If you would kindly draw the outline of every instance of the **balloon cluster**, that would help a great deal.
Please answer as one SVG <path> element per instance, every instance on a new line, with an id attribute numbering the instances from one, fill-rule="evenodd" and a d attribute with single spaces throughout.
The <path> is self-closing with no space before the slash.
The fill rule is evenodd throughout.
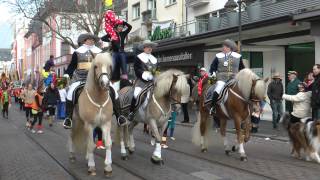
<path id="1" fill-rule="evenodd" d="M 116 19 L 115 14 L 112 10 L 108 10 L 105 14 L 105 29 L 106 33 L 110 36 L 112 40 L 118 41 L 119 39 L 115 31 L 114 32 L 114 28 L 115 26 L 123 24 L 123 21 L 119 19 Z"/>

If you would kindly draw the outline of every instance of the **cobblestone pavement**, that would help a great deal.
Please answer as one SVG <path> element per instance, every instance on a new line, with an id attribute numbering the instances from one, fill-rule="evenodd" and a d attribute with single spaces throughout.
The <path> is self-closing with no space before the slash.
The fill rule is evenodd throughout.
<path id="1" fill-rule="evenodd" d="M 274 179 L 288 179 L 292 180 L 297 179 L 320 179 L 320 165 L 313 162 L 308 162 L 290 157 L 290 146 L 287 142 L 275 140 L 265 140 L 264 138 L 254 137 L 244 146 L 248 156 L 248 162 L 241 162 L 237 153 L 234 153 L 229 156 L 225 155 L 220 135 L 214 134 L 212 142 L 207 153 L 201 153 L 199 148 L 191 143 L 191 126 L 177 126 L 175 133 L 176 141 L 169 140 L 168 144 L 170 148 L 163 150 L 163 156 L 165 163 L 163 166 L 154 165 L 149 161 L 154 148 L 150 145 L 150 137 L 142 133 L 142 127 L 140 124 L 135 131 L 136 146 L 136 150 L 134 154 L 130 156 L 128 161 L 121 160 L 120 155 L 120 149 L 118 145 L 113 145 L 113 177 L 110 179 L 128 179 L 132 180 L 139 179 L 161 180 L 166 179 L 200 180 L 237 179 L 241 180 Z M 56 122 L 52 128 L 48 128 L 48 123 L 44 120 L 44 134 L 33 134 L 24 128 L 25 120 L 23 113 L 18 111 L 14 105 L 10 110 L 10 115 L 9 119 L 0 118 L 0 138 L 2 143 L 0 145 L 0 180 L 51 179 L 106 179 L 103 175 L 103 168 L 104 152 L 100 150 L 96 150 L 96 156 L 97 176 L 91 177 L 87 175 L 86 161 L 83 154 L 77 154 L 77 163 L 71 164 L 68 159 L 68 154 L 66 146 L 68 131 L 62 128 L 61 122 Z M 231 132 L 228 136 L 230 140 L 235 139 L 234 135 Z"/>

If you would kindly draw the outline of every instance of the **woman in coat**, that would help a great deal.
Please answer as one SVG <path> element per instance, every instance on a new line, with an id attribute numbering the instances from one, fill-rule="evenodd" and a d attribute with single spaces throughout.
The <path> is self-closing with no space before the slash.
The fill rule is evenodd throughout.
<path id="1" fill-rule="evenodd" d="M 303 83 L 299 83 L 298 86 L 299 92 L 295 95 L 290 95 L 284 94 L 282 98 L 293 103 L 293 111 L 290 115 L 291 117 L 290 119 L 291 123 L 300 122 L 300 119 L 308 117 L 312 116 L 311 115 L 311 110 L 310 112 L 311 106 L 311 91 L 305 92 L 306 88 L 306 85 Z"/>

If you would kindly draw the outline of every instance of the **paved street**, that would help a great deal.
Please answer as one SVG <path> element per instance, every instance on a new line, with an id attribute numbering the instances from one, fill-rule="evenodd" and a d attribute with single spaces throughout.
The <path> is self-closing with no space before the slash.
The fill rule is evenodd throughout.
<path id="1" fill-rule="evenodd" d="M 290 150 L 289 144 L 284 140 L 265 140 L 264 136 L 268 136 L 272 137 L 273 132 L 262 131 L 256 136 L 251 138 L 250 142 L 245 146 L 248 157 L 248 162 L 240 162 L 238 154 L 232 154 L 228 157 L 224 153 L 222 142 L 219 135 L 214 135 L 211 145 L 207 153 L 200 153 L 200 148 L 191 143 L 191 125 L 178 125 L 175 133 L 176 141 L 168 141 L 169 148 L 163 151 L 163 156 L 165 163 L 163 166 L 153 165 L 150 160 L 153 149 L 149 142 L 150 138 L 142 133 L 142 126 L 140 125 L 135 132 L 136 144 L 136 152 L 126 161 L 120 160 L 120 150 L 118 145 L 113 146 L 113 168 L 114 170 L 112 179 L 116 180 L 125 179 L 133 180 L 138 179 L 162 180 L 165 179 L 201 180 L 236 179 L 246 180 L 269 179 L 312 179 L 316 180 L 320 179 L 320 165 L 313 162 L 308 162 L 292 158 L 289 154 Z M 104 152 L 100 150 L 96 150 L 96 156 L 97 176 L 90 178 L 87 174 L 86 162 L 83 154 L 77 154 L 77 161 L 73 165 L 69 161 L 66 146 L 68 131 L 63 129 L 60 122 L 56 122 L 52 128 L 48 128 L 48 123 L 44 120 L 44 134 L 33 134 L 24 128 L 25 123 L 25 119 L 22 112 L 18 111 L 15 105 L 12 105 L 9 119 L 0 118 L 0 136 L 1 140 L 0 149 L 0 180 L 59 179 L 59 180 L 68 179 L 105 179 L 103 175 L 103 168 Z M 234 139 L 233 133 L 228 133 L 229 139 Z M 267 122 L 263 122 L 261 128 L 268 126 Z"/>

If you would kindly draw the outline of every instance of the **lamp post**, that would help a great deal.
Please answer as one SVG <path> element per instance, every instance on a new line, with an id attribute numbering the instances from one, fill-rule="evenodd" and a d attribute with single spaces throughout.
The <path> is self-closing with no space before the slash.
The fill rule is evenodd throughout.
<path id="1" fill-rule="evenodd" d="M 237 7 L 239 8 L 238 11 L 239 9 L 238 16 L 239 20 L 238 25 L 239 25 L 238 32 L 238 48 L 240 54 L 242 51 L 241 43 L 242 39 L 241 40 L 242 26 L 242 14 L 241 10 L 242 4 L 245 0 L 239 0 L 236 2 L 233 0 L 228 0 L 225 5 L 224 8 L 228 10 L 233 10 Z"/>

